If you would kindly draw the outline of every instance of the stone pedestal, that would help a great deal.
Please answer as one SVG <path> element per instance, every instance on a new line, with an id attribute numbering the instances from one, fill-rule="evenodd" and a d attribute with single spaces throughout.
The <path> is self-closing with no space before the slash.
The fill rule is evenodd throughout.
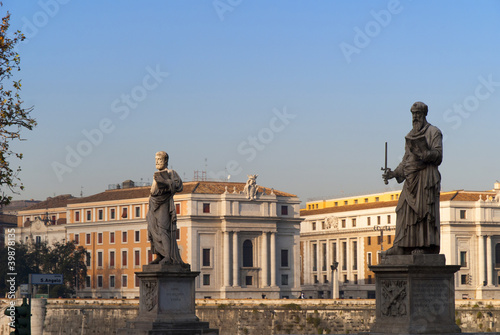
<path id="1" fill-rule="evenodd" d="M 445 255 L 431 255 L 423 254 L 421 255 L 412 255 L 386 256 L 379 265 L 369 267 L 375 273 L 376 283 L 376 320 L 370 334 L 454 334 L 462 332 L 455 322 L 455 311 L 454 274 L 461 267 L 457 265 L 445 265 Z"/>
<path id="2" fill-rule="evenodd" d="M 211 334 L 218 335 L 218 330 L 210 329 L 208 322 L 200 322 L 195 313 L 195 279 L 200 272 L 193 272 L 188 268 L 177 265 L 151 264 L 143 266 L 143 271 L 136 273 L 140 280 L 140 291 L 139 314 L 136 320 L 127 323 L 127 328 L 116 331 L 118 335 L 129 334 L 181 335 Z"/>

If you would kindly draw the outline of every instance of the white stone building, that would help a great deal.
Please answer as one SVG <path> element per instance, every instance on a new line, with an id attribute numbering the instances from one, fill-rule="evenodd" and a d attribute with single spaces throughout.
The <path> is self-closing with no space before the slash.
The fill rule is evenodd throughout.
<path id="1" fill-rule="evenodd" d="M 375 298 L 374 274 L 368 268 L 369 264 L 377 265 L 381 248 L 385 250 L 392 245 L 395 231 L 397 195 L 389 199 L 385 193 L 379 195 L 362 195 L 349 200 L 350 205 L 342 205 L 343 201 L 328 200 L 338 206 L 301 210 L 301 216 L 304 220 L 301 224 L 301 284 L 306 297 L 331 297 L 333 288 L 331 264 L 336 260 L 339 264 L 336 274 L 339 285 L 340 297 L 349 298 Z M 455 277 L 456 298 L 496 299 L 500 297 L 500 184 L 496 182 L 493 190 L 477 192 L 461 190 L 441 193 L 440 209 L 441 215 L 441 253 L 445 255 L 447 264 L 452 265 L 463 265 Z M 378 199 L 365 203 L 351 200 L 360 198 Z M 384 233 L 382 239 L 380 233 L 381 229 Z"/>

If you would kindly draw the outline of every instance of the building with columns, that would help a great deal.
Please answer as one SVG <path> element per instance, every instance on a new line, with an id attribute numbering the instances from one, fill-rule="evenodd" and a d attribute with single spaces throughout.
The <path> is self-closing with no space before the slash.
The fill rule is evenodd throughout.
<path id="1" fill-rule="evenodd" d="M 300 296 L 299 270 L 299 229 L 301 220 L 299 214 L 300 200 L 292 194 L 258 186 L 254 195 L 248 196 L 244 183 L 197 181 L 184 183 L 184 190 L 174 196 L 177 215 L 177 240 L 183 260 L 191 265 L 191 270 L 201 272 L 196 281 L 196 298 L 291 298 Z M 148 241 L 146 215 L 148 210 L 149 187 L 135 187 L 129 180 L 123 187 L 80 198 L 65 197 L 56 202 L 54 197 L 18 213 L 18 226 L 16 234 L 18 241 L 33 243 L 44 241 L 51 243 L 57 240 L 72 240 L 87 249 L 87 278 L 84 287 L 79 287 L 77 295 L 81 297 L 114 298 L 133 298 L 139 296 L 139 282 L 135 273 L 153 259 Z M 50 220 L 41 220 L 47 216 Z"/>
<path id="2" fill-rule="evenodd" d="M 378 264 L 380 251 L 385 250 L 393 244 L 396 219 L 395 209 L 400 192 L 388 192 L 340 199 L 333 199 L 322 202 L 316 201 L 306 205 L 306 209 L 301 210 L 301 216 L 304 220 L 301 224 L 301 284 L 306 297 L 331 298 L 335 280 L 341 298 L 375 298 L 374 274 L 367 267 Z M 455 276 L 455 290 L 457 299 L 468 298 L 483 299 L 500 298 L 500 183 L 496 182 L 491 191 L 468 191 L 460 190 L 441 193 L 440 205 L 441 219 L 441 253 L 445 255 L 448 265 L 463 265 Z M 337 271 L 331 271 L 331 265 L 338 261 Z M 324 208 L 314 209 L 317 203 Z"/>

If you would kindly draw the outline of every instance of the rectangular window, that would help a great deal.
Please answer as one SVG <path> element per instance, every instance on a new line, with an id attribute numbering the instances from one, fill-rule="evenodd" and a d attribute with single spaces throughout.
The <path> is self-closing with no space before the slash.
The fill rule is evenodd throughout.
<path id="1" fill-rule="evenodd" d="M 368 217 L 367 220 L 367 225 L 370 226 L 371 224 L 371 217 Z"/>
<path id="2" fill-rule="evenodd" d="M 318 278 L 318 276 L 316 275 L 313 276 L 314 281 L 315 285 L 317 283 L 319 283 Z"/>
<path id="3" fill-rule="evenodd" d="M 146 252 L 148 252 L 148 264 L 152 262 L 153 260 L 153 255 L 151 250 L 150 249 Z"/>
<path id="4" fill-rule="evenodd" d="M 311 227 L 313 231 L 316 230 L 316 222 L 315 221 L 311 223 Z"/>
<path id="5" fill-rule="evenodd" d="M 98 211 L 98 218 L 99 220 L 103 220 L 103 211 L 104 210 L 100 209 Z"/>
<path id="6" fill-rule="evenodd" d="M 122 243 L 127 243 L 127 231 L 123 231 L 122 234 Z"/>
<path id="7" fill-rule="evenodd" d="M 180 231 L 181 230 L 177 229 L 176 228 L 175 235 L 176 240 L 180 240 Z"/>
<path id="8" fill-rule="evenodd" d="M 100 288 L 104 287 L 103 286 L 103 277 L 102 275 L 98 275 L 97 278 L 97 286 Z"/>
<path id="9" fill-rule="evenodd" d="M 352 227 L 356 227 L 356 220 L 354 217 L 352 220 Z"/>
<path id="10" fill-rule="evenodd" d="M 102 251 L 98 251 L 97 254 L 97 265 L 98 267 L 102 267 L 103 265 L 103 253 Z"/>
<path id="11" fill-rule="evenodd" d="M 87 212 L 86 210 L 86 215 L 87 219 L 85 220 L 90 221 L 92 220 L 91 216 L 91 212 L 89 209 Z"/>
<path id="12" fill-rule="evenodd" d="M 290 285 L 288 283 L 288 274 L 282 274 L 281 277 L 281 284 L 282 286 L 286 286 Z"/>
<path id="13" fill-rule="evenodd" d="M 86 243 L 87 245 L 91 244 L 91 235 L 92 234 L 88 233 L 86 235 Z"/>
<path id="14" fill-rule="evenodd" d="M 460 219 L 466 219 L 466 210 L 460 210 Z"/>
<path id="15" fill-rule="evenodd" d="M 337 254 L 336 243 L 334 243 L 336 242 L 332 243 L 332 256 L 333 262 L 337 262 Z"/>
<path id="16" fill-rule="evenodd" d="M 40 244 L 42 239 L 41 240 L 41 236 L 36 236 L 35 238 L 35 242 L 36 244 Z"/>
<path id="17" fill-rule="evenodd" d="M 367 265 L 370 266 L 372 265 L 372 254 L 373 253 L 369 252 L 367 254 Z"/>
<path id="18" fill-rule="evenodd" d="M 123 288 L 127 288 L 127 286 L 128 276 L 126 275 L 122 275 L 122 280 L 121 287 Z"/>
<path id="19" fill-rule="evenodd" d="M 367 238 L 367 245 L 371 245 L 371 238 L 369 235 Z"/>
<path id="20" fill-rule="evenodd" d="M 357 241 L 353 241 L 352 244 L 353 262 L 353 270 L 357 270 Z"/>
<path id="21" fill-rule="evenodd" d="M 288 215 L 288 206 L 284 205 L 282 206 L 281 207 L 281 215 Z"/>
<path id="22" fill-rule="evenodd" d="M 79 242 L 79 234 L 75 234 L 74 237 L 75 244 L 77 244 L 78 246 Z"/>
<path id="23" fill-rule="evenodd" d="M 463 267 L 467 267 L 467 252 L 465 251 L 460 251 L 460 265 Z"/>
<path id="24" fill-rule="evenodd" d="M 368 203 L 369 201 L 368 197 L 367 199 L 366 197 L 364 200 L 365 203 Z"/>
<path id="25" fill-rule="evenodd" d="M 208 203 L 203 203 L 203 213 L 210 213 L 210 204 Z"/>
<path id="26" fill-rule="evenodd" d="M 210 267 L 210 249 L 203 249 L 202 254 L 202 262 L 203 266 L 208 267 Z"/>
<path id="27" fill-rule="evenodd" d="M 335 202 L 334 205 L 336 208 L 338 206 L 338 202 Z"/>
<path id="28" fill-rule="evenodd" d="M 344 283 L 347 284 L 349 282 L 347 276 L 347 274 L 344 274 Z"/>
<path id="29" fill-rule="evenodd" d="M 461 277 L 461 285 L 467 285 L 467 276 L 466 274 L 462 274 Z"/>
<path id="30" fill-rule="evenodd" d="M 210 275 L 208 274 L 204 274 L 203 277 L 203 285 L 205 286 L 209 286 L 210 284 Z"/>
<path id="31" fill-rule="evenodd" d="M 90 252 L 86 252 L 86 265 L 87 267 L 91 267 L 91 254 Z"/>
<path id="32" fill-rule="evenodd" d="M 141 216 L 141 212 L 140 207 L 136 206 L 138 207 L 135 207 L 135 217 L 138 218 Z"/>
<path id="33" fill-rule="evenodd" d="M 281 267 L 289 267 L 288 254 L 288 249 L 281 249 Z"/>
<path id="34" fill-rule="evenodd" d="M 372 284 L 372 275 L 368 275 L 367 284 Z"/>
<path id="35" fill-rule="evenodd" d="M 347 242 L 342 242 L 342 270 L 347 270 Z"/>
<path id="36" fill-rule="evenodd" d="M 127 218 L 128 216 L 128 207 L 127 209 L 126 207 L 122 209 L 122 213 L 121 217 L 123 218 Z"/>
<path id="37" fill-rule="evenodd" d="M 391 215 L 387 215 L 387 224 L 391 224 Z"/>
<path id="38" fill-rule="evenodd" d="M 114 208 L 110 210 L 110 219 L 115 219 L 116 213 L 115 214 L 115 210 Z"/>
<path id="39" fill-rule="evenodd" d="M 392 242 L 392 235 L 388 235 L 388 244 L 391 244 Z"/>
<path id="40" fill-rule="evenodd" d="M 313 264 L 313 271 L 317 271 L 317 244 L 313 244 L 312 247 Z"/>
<path id="41" fill-rule="evenodd" d="M 86 276 L 86 285 L 85 283 L 86 288 L 91 288 L 91 278 L 90 276 Z"/>
<path id="42" fill-rule="evenodd" d="M 75 222 L 79 222 L 80 220 L 80 212 L 76 211 L 78 212 L 75 212 Z"/>
<path id="43" fill-rule="evenodd" d="M 382 237 L 381 236 L 377 236 L 377 243 L 379 246 L 382 242 Z"/>
<path id="44" fill-rule="evenodd" d="M 135 231 L 135 242 L 140 242 L 140 231 Z"/>
<path id="45" fill-rule="evenodd" d="M 122 252 L 122 267 L 127 267 L 127 252 L 128 251 L 124 250 Z"/>
<path id="46" fill-rule="evenodd" d="M 380 225 L 381 223 L 381 216 L 377 216 L 377 225 Z"/>
<path id="47" fill-rule="evenodd" d="M 323 283 L 328 283 L 329 282 L 327 278 L 327 275 L 323 275 Z"/>
<path id="48" fill-rule="evenodd" d="M 115 243 L 115 234 L 114 232 L 110 232 L 110 243 L 113 244 Z"/>
<path id="49" fill-rule="evenodd" d="M 379 197 L 376 197 L 375 200 L 375 202 L 379 202 Z"/>
<path id="50" fill-rule="evenodd" d="M 342 228 L 346 228 L 346 219 L 342 219 L 341 221 L 342 225 Z"/>
<path id="51" fill-rule="evenodd" d="M 357 285 L 358 283 L 358 276 L 356 273 L 354 276 L 354 285 Z"/>
<path id="52" fill-rule="evenodd" d="M 140 266 L 140 250 L 135 250 L 134 253 L 134 265 L 137 266 L 135 267 Z"/>
<path id="53" fill-rule="evenodd" d="M 115 277 L 114 275 L 110 275 L 109 280 L 109 286 L 110 288 L 114 288 L 115 286 Z"/>
<path id="54" fill-rule="evenodd" d="M 136 274 L 135 276 L 135 287 L 139 287 L 140 285 L 140 279 Z"/>
<path id="55" fill-rule="evenodd" d="M 245 282 L 246 286 L 252 286 L 253 281 L 253 277 L 251 276 L 246 276 L 245 278 Z"/>
<path id="56" fill-rule="evenodd" d="M 115 266 L 115 251 L 110 251 L 109 256 L 109 266 L 112 268 L 116 267 Z"/>
<path id="57" fill-rule="evenodd" d="M 175 205 L 176 210 L 176 214 L 180 215 L 181 214 L 180 211 L 181 213 L 180 209 L 180 205 L 181 204 L 177 203 Z"/>
<path id="58" fill-rule="evenodd" d="M 98 233 L 98 244 L 102 244 L 103 242 L 103 233 Z"/>
<path id="59" fill-rule="evenodd" d="M 354 202 L 354 204 L 358 204 L 358 199 L 355 199 Z"/>
<path id="60" fill-rule="evenodd" d="M 321 249 L 322 255 L 322 271 L 326 271 L 327 269 L 327 247 L 326 243 L 322 243 L 321 248 L 322 246 L 322 251 Z"/>
<path id="61" fill-rule="evenodd" d="M 344 201 L 344 205 L 348 205 L 348 201 Z"/>

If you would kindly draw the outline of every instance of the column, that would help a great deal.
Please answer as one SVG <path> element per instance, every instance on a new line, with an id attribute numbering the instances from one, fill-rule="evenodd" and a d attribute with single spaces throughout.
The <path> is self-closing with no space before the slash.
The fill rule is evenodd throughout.
<path id="1" fill-rule="evenodd" d="M 478 235 L 478 256 L 479 262 L 478 267 L 479 277 L 478 275 L 479 281 L 478 286 L 481 287 L 483 286 L 483 282 L 485 281 L 485 255 L 484 240 L 484 236 L 480 235 Z"/>
<path id="2" fill-rule="evenodd" d="M 487 261 L 486 265 L 487 273 L 487 285 L 490 286 L 494 285 L 493 276 L 493 259 L 491 235 L 487 235 L 487 243 L 486 247 L 487 251 L 486 257 Z"/>
<path id="3" fill-rule="evenodd" d="M 239 279 L 239 255 L 238 250 L 239 252 L 238 237 L 238 232 L 234 231 L 236 232 L 233 232 L 233 286 L 237 287 L 240 286 Z"/>
<path id="4" fill-rule="evenodd" d="M 268 254 L 269 256 L 268 247 L 268 243 L 267 232 L 263 232 L 262 235 L 262 243 L 261 254 L 262 262 L 261 266 L 262 270 L 261 285 L 263 287 L 267 287 L 269 286 L 268 279 Z"/>
<path id="5" fill-rule="evenodd" d="M 224 271 L 223 269 L 224 277 L 224 286 L 226 287 L 230 286 L 230 261 L 229 257 L 230 253 L 230 248 L 229 243 L 230 241 L 229 236 L 230 232 L 226 231 L 224 233 L 223 231 L 224 237 Z"/>
<path id="6" fill-rule="evenodd" d="M 270 251 L 270 259 L 271 279 L 271 287 L 276 287 L 276 234 L 275 232 L 271 232 Z"/>

